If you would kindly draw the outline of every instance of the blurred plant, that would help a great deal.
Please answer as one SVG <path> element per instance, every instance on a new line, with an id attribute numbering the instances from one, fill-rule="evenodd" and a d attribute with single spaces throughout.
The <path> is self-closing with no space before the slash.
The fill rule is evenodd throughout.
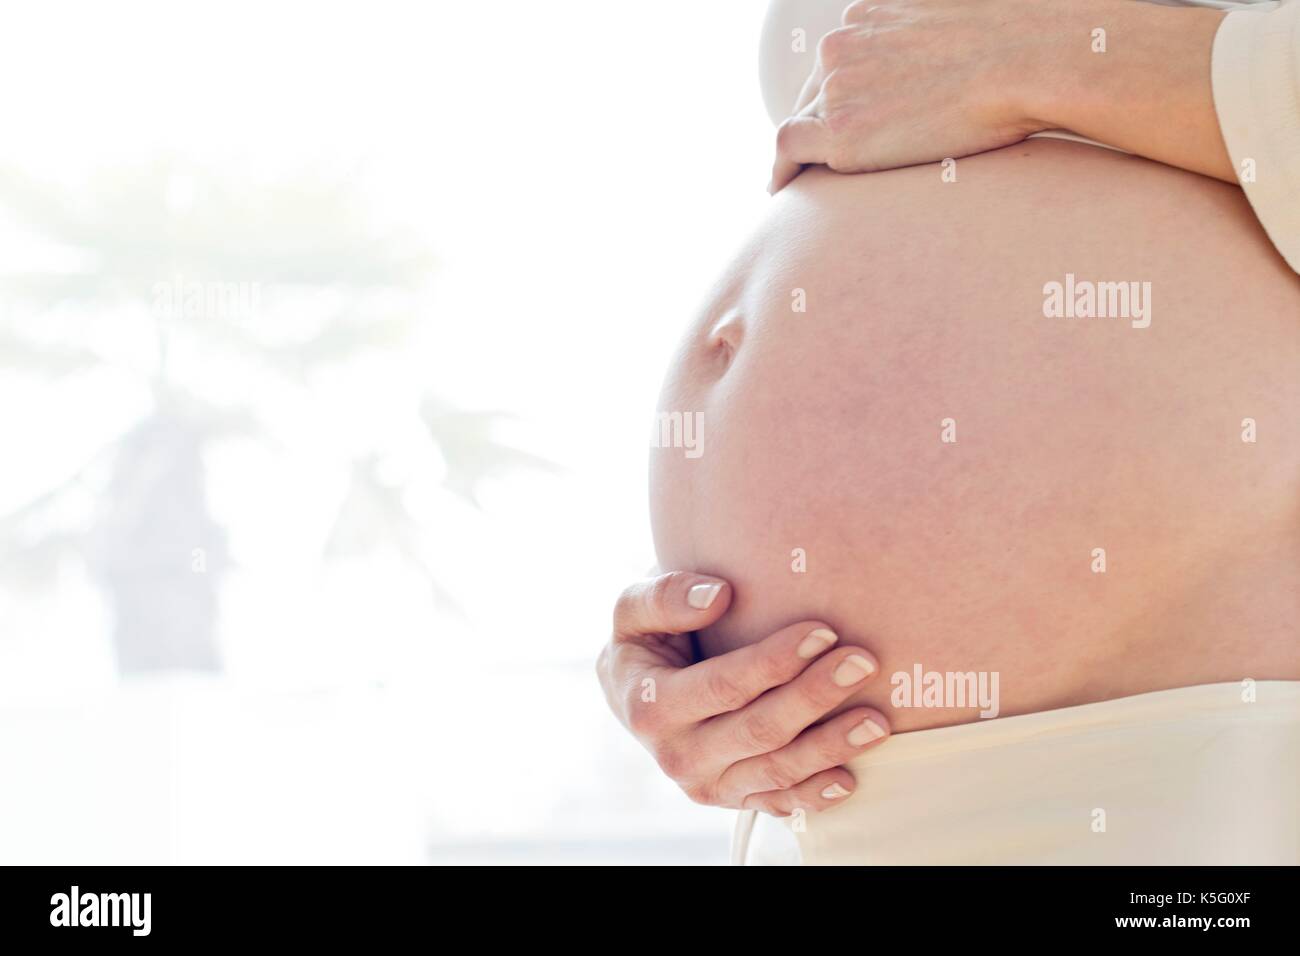
<path id="1" fill-rule="evenodd" d="M 7 319 L 0 327 L 0 366 L 38 375 L 52 387 L 109 367 L 134 372 L 148 385 L 148 410 L 126 432 L 89 457 L 69 480 L 0 520 L 0 582 L 34 585 L 49 581 L 64 560 L 79 556 L 106 593 L 114 618 L 114 643 L 120 672 L 127 674 L 163 669 L 218 670 L 221 661 L 215 628 L 221 582 L 231 563 L 226 531 L 210 513 L 205 453 L 216 441 L 237 436 L 275 442 L 262 407 L 212 397 L 197 376 L 176 372 L 175 352 L 220 364 L 223 377 L 237 376 L 245 396 L 290 388 L 306 389 L 315 377 L 375 353 L 393 355 L 410 344 L 417 325 L 417 293 L 430 269 L 430 257 L 421 242 L 399 231 L 376 231 L 352 178 L 311 175 L 256 184 L 230 181 L 175 161 L 97 174 L 81 190 L 62 189 L 12 169 L 0 168 L 0 205 L 27 235 L 56 251 L 71 267 L 6 274 Z M 420 556 L 423 528 L 404 504 L 407 488 L 381 476 L 381 453 L 373 447 L 339 447 L 339 455 L 353 461 L 350 481 L 328 535 L 327 558 L 389 547 L 423 570 L 439 602 L 454 603 Z M 428 394 L 417 412 L 445 464 L 445 488 L 472 503 L 481 480 L 497 471 L 547 463 L 492 438 L 500 415 L 457 410 Z M 154 342 L 148 362 L 124 356 L 118 344 L 135 332 Z M 74 326 L 59 335 L 60 320 L 70 317 Z"/>

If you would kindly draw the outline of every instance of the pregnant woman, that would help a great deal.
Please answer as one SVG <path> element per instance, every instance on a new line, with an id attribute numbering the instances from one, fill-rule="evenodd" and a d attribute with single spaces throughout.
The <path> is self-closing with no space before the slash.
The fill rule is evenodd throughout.
<path id="1" fill-rule="evenodd" d="M 1300 863 L 1300 299 L 1297 171 L 1297 2 L 1236 13 L 1132 4 L 917 3 L 774 3 L 765 33 L 764 90 L 782 125 L 771 215 L 725 272 L 688 330 L 666 379 L 651 470 L 652 517 L 660 566 L 673 573 L 626 591 L 599 667 L 612 706 L 697 801 L 740 809 L 737 860 L 819 863 Z M 1033 74 L 1039 59 L 1130 98 L 1066 110 L 985 94 L 1000 49 L 1002 67 Z M 1023 138 L 1058 125 L 1129 152 L 1062 138 Z M 1012 37 L 1051 37 L 1083 52 L 1039 51 Z M 1142 80 L 1166 49 L 1183 51 L 1179 65 Z M 800 62 L 799 32 L 817 38 L 839 25 L 845 23 Z M 1280 57 L 1279 90 L 1257 74 Z M 882 62 L 896 71 L 899 91 L 887 96 Z M 979 45 L 963 70 L 959 46 Z M 769 813 L 752 838 L 753 810 Z"/>

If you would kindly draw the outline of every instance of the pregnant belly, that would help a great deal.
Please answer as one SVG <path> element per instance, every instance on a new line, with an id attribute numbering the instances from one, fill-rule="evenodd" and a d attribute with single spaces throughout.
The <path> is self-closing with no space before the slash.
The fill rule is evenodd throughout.
<path id="1" fill-rule="evenodd" d="M 768 220 L 722 278 L 673 361 L 659 406 L 662 427 L 651 465 L 652 517 L 661 566 L 717 573 L 735 585 L 734 609 L 700 639 L 707 654 L 733 649 L 796 620 L 821 619 L 878 654 L 885 675 L 976 674 L 998 689 L 998 713 L 1011 714 L 1211 681 L 1300 677 L 1300 550 L 1296 504 L 1300 478 L 1300 283 L 1272 250 L 1237 188 L 1077 143 L 1037 141 L 960 161 L 954 183 L 932 166 L 855 177 L 810 170 L 777 199 Z M 889 712 L 898 731 L 976 719 L 974 702 L 922 696 L 898 677 L 876 683 L 859 698 Z"/>

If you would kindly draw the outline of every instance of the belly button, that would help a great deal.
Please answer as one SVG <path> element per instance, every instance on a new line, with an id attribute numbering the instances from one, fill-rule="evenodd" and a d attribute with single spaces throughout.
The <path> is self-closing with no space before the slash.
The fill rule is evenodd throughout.
<path id="1" fill-rule="evenodd" d="M 716 322 L 708 332 L 707 347 L 710 354 L 719 356 L 724 365 L 729 365 L 743 338 L 744 320 L 738 311 L 732 309 Z"/>

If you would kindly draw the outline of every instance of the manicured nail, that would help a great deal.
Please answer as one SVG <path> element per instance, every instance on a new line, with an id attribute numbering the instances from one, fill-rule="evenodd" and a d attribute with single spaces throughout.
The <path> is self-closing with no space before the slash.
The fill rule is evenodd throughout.
<path id="1" fill-rule="evenodd" d="M 887 731 L 869 717 L 857 725 L 848 735 L 848 741 L 851 746 L 861 747 L 886 735 Z"/>
<path id="2" fill-rule="evenodd" d="M 846 658 L 835 670 L 833 674 L 833 680 L 836 685 L 842 687 L 847 687 L 859 682 L 869 676 L 875 671 L 875 667 L 870 660 L 860 655 L 855 654 Z"/>
<path id="3" fill-rule="evenodd" d="M 835 643 L 838 639 L 836 634 L 827 628 L 817 628 L 810 632 L 797 647 L 797 656 L 801 659 L 810 659 L 820 654 Z"/>
<path id="4" fill-rule="evenodd" d="M 830 800 L 839 799 L 848 795 L 850 792 L 838 783 L 833 783 L 822 791 L 822 798 Z"/>
<path id="5" fill-rule="evenodd" d="M 700 584 L 690 587 L 688 594 L 688 602 L 692 608 L 701 610 L 709 608 L 714 601 L 722 586 L 719 582 L 711 584 Z"/>

